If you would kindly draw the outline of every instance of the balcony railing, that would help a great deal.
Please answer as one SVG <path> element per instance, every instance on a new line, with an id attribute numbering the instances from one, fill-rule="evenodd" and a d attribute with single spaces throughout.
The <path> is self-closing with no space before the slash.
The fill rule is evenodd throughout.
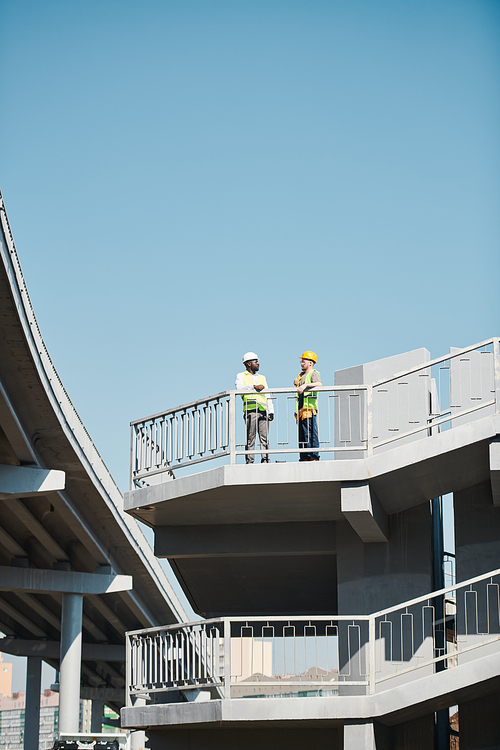
<path id="1" fill-rule="evenodd" d="M 324 386 L 318 389 L 319 452 L 325 459 L 359 458 L 429 436 L 499 410 L 500 398 L 500 373 L 499 338 L 493 338 L 420 365 L 386 379 L 370 384 L 335 386 Z M 131 489 L 154 483 L 162 475 L 208 461 L 215 465 L 224 461 L 233 464 L 243 460 L 246 454 L 241 392 L 229 390 L 131 422 Z M 297 460 L 299 452 L 309 452 L 310 448 L 298 448 L 295 415 L 296 407 L 296 388 L 276 388 L 261 392 L 273 400 L 275 417 L 269 425 L 269 452 L 256 447 L 252 452 L 257 458 L 266 451 L 276 461 Z"/>
<path id="2" fill-rule="evenodd" d="M 296 617 L 220 618 L 130 632 L 126 634 L 127 705 L 132 705 L 137 697 L 156 702 L 168 702 L 168 693 L 193 690 L 210 691 L 212 697 L 224 698 L 364 695 L 375 693 L 446 668 L 453 668 L 478 657 L 498 653 L 500 646 L 500 569 L 370 615 Z"/>

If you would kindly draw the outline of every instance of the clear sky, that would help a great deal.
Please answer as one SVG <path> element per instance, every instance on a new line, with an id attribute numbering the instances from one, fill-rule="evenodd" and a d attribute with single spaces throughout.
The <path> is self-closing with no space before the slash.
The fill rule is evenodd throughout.
<path id="1" fill-rule="evenodd" d="M 453 346 L 465 346 L 499 334 L 498 274 L 500 265 L 500 3 L 488 0 L 185 0 L 0 0 L 0 51 L 2 107 L 0 122 L 0 183 L 28 287 L 46 344 L 73 402 L 122 490 L 128 489 L 129 421 L 233 386 L 243 351 L 256 350 L 270 386 L 291 385 L 303 349 L 317 350 L 324 385 L 332 384 L 334 370 L 424 346 L 437 358 Z"/>

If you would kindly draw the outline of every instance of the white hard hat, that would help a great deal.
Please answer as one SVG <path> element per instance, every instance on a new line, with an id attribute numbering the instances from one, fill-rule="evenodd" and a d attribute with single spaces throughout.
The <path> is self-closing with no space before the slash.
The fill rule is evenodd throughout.
<path id="1" fill-rule="evenodd" d="M 243 363 L 245 363 L 248 361 L 253 360 L 257 360 L 259 359 L 258 355 L 254 352 L 249 351 L 251 352 L 246 352 L 243 356 Z"/>

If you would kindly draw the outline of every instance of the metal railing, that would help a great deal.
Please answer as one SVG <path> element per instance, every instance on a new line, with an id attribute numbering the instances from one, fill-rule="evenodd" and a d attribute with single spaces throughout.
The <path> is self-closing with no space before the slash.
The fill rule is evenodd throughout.
<path id="1" fill-rule="evenodd" d="M 500 651 L 500 569 L 367 616 L 220 618 L 129 632 L 126 636 L 126 697 L 128 706 L 138 697 L 156 701 L 167 698 L 167 693 L 194 690 L 210 690 L 212 695 L 228 699 L 251 697 L 372 694 L 447 668 L 453 668 L 480 656 L 486 656 Z"/>
<path id="2" fill-rule="evenodd" d="M 361 458 L 383 450 L 429 436 L 487 414 L 498 412 L 500 403 L 500 371 L 499 338 L 493 338 L 370 384 L 318 387 L 319 452 L 328 458 Z M 269 449 L 257 448 L 252 452 L 245 449 L 245 425 L 242 416 L 242 393 L 234 390 L 226 391 L 131 422 L 131 462 L 130 489 L 153 483 L 176 469 L 183 469 L 207 461 L 228 461 L 233 465 L 251 453 L 257 458 L 265 452 L 283 461 L 296 460 L 298 453 L 309 452 L 310 448 L 299 448 L 297 441 L 295 388 L 277 388 L 263 391 L 274 403 L 274 421 L 268 424 Z"/>

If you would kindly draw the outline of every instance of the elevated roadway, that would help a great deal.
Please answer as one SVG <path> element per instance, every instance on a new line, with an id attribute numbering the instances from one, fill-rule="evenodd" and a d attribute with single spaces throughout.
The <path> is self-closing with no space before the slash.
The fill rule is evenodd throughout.
<path id="1" fill-rule="evenodd" d="M 54 367 L 40 333 L 19 262 L 3 201 L 0 197 L 0 630 L 5 636 L 0 642 L 0 651 L 29 657 L 31 672 L 26 715 L 36 705 L 41 659 L 60 671 L 61 705 L 60 730 L 77 732 L 79 694 L 118 708 L 123 705 L 125 680 L 124 632 L 130 629 L 186 619 L 185 612 L 136 521 L 123 511 L 123 498 L 76 411 Z M 28 720 L 26 745 L 34 749 L 38 745 Z"/>

